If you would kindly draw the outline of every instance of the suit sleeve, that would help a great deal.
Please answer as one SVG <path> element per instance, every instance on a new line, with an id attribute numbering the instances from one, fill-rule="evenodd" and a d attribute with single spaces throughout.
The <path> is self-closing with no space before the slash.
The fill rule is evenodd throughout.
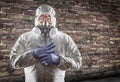
<path id="1" fill-rule="evenodd" d="M 25 48 L 25 40 L 23 40 L 23 35 L 21 35 L 16 42 L 14 46 L 11 51 L 10 56 L 10 61 L 12 65 L 15 69 L 19 69 L 27 67 L 33 65 L 36 61 L 32 55 L 31 54 L 31 49 L 30 51 L 26 51 Z"/>
<path id="2" fill-rule="evenodd" d="M 77 46 L 74 42 L 70 36 L 68 36 L 65 40 L 66 45 L 65 43 L 65 45 L 67 49 L 64 56 L 63 54 L 61 57 L 61 59 L 60 64 L 58 66 L 60 69 L 65 70 L 76 70 L 80 69 L 80 68 L 82 64 L 82 59 L 81 54 L 78 48 L 77 47 Z"/>

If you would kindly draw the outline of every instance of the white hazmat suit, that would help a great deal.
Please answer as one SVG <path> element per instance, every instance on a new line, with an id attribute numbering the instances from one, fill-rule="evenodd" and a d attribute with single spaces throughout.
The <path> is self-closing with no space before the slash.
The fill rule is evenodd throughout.
<path id="1" fill-rule="evenodd" d="M 31 31 L 24 33 L 19 37 L 11 51 L 10 57 L 10 61 L 12 65 L 15 69 L 20 69 L 24 68 L 25 76 L 25 82 L 64 82 L 65 74 L 66 70 L 76 69 L 80 69 L 80 68 L 82 64 L 82 58 L 80 53 L 76 45 L 70 36 L 60 31 L 56 28 L 56 23 L 55 12 L 53 8 L 51 6 L 47 5 L 42 5 L 38 7 L 36 11 L 35 22 L 35 26 Z M 60 57 L 60 61 L 59 65 L 49 64 L 51 65 L 45 65 L 43 64 L 39 61 L 35 59 L 32 55 L 32 50 L 38 47 L 39 46 L 44 46 L 47 44 L 51 43 L 52 41 L 56 46 L 54 50 L 55 50 L 55 53 L 58 53 Z M 45 40 L 41 33 L 40 29 L 37 27 L 36 27 L 39 23 L 37 18 L 43 14 L 48 14 L 51 16 L 52 26 L 55 28 L 51 28 L 49 34 L 49 36 L 46 41 L 43 40 Z M 43 6 L 47 8 L 45 11 L 45 8 L 42 8 Z"/>

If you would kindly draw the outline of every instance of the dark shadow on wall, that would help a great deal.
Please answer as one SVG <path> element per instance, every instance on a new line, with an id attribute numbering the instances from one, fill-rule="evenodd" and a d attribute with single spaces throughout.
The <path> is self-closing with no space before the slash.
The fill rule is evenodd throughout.
<path id="1" fill-rule="evenodd" d="M 87 78 L 87 79 L 75 80 L 75 81 L 65 81 L 65 82 L 119 82 L 120 81 L 120 75 L 111 75 L 111 76 L 103 77 L 101 78 L 100 76 L 99 78 Z M 12 80 L 6 80 L 6 78 L 4 78 L 5 80 L 2 79 L 2 80 L 0 80 L 0 82 L 26 82 L 24 81 L 25 77 L 24 76 L 21 76 L 21 77 L 20 76 L 15 78 L 15 77 L 12 77 L 13 78 Z M 15 79 L 17 79 L 15 80 Z M 13 80 L 14 79 L 14 80 Z"/>
<path id="2" fill-rule="evenodd" d="M 120 80 L 120 75 L 116 75 L 114 76 L 105 77 L 99 78 L 92 78 L 84 80 L 72 81 L 65 81 L 68 82 L 119 82 Z"/>

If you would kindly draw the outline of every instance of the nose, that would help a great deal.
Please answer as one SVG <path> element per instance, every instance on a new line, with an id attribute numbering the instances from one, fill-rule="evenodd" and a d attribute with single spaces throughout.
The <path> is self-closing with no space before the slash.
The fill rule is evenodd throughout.
<path id="1" fill-rule="evenodd" d="M 51 24 L 46 20 L 44 20 L 42 24 L 43 26 L 47 26 Z"/>

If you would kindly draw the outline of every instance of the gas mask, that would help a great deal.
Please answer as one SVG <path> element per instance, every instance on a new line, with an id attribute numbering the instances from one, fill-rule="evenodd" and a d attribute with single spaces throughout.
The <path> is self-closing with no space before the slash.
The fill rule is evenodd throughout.
<path id="1" fill-rule="evenodd" d="M 49 14 L 44 14 L 40 16 L 38 20 L 39 24 L 37 26 L 40 30 L 41 31 L 41 35 L 45 38 L 48 38 L 49 37 L 49 33 L 50 31 L 53 27 L 51 24 L 51 18 Z"/>
<path id="2" fill-rule="evenodd" d="M 56 22 L 55 11 L 54 10 L 51 6 L 44 4 L 40 6 L 36 9 L 35 22 L 35 26 L 40 29 L 41 33 L 41 36 L 45 38 L 49 37 L 50 30 L 54 27 L 56 27 Z"/>

